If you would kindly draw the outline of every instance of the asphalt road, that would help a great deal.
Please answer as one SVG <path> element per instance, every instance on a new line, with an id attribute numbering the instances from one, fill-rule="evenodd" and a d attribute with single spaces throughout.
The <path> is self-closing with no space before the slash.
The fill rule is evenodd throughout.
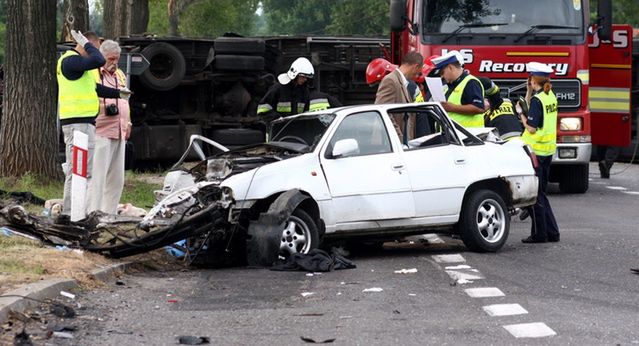
<path id="1" fill-rule="evenodd" d="M 352 257 L 358 268 L 310 276 L 302 272 L 276 272 L 258 269 L 199 270 L 161 273 L 139 273 L 122 277 L 123 287 L 110 282 L 107 288 L 77 293 L 83 307 L 74 323 L 80 325 L 72 340 L 56 339 L 56 344 L 101 345 L 172 345 L 179 335 L 208 336 L 212 344 L 233 345 L 276 344 L 303 344 L 301 336 L 318 341 L 335 339 L 334 344 L 348 345 L 545 344 L 597 345 L 602 344 L 639 344 L 639 276 L 629 271 L 639 265 L 639 165 L 615 164 L 610 180 L 599 179 L 595 165 L 591 166 L 591 188 L 585 195 L 561 195 L 551 185 L 550 199 L 561 230 L 561 243 L 528 244 L 519 241 L 529 234 L 530 220 L 521 222 L 514 218 L 508 244 L 497 254 L 468 253 L 459 240 L 441 236 L 443 244 L 417 242 L 387 245 L 382 252 Z M 502 296 L 470 297 L 477 287 Z M 417 273 L 397 274 L 395 270 L 417 268 Z M 381 288 L 382 292 L 362 292 L 370 288 Z"/>

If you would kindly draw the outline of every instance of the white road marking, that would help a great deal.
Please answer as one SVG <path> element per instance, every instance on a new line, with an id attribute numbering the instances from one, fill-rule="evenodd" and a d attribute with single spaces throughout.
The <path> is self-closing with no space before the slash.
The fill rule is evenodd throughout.
<path id="1" fill-rule="evenodd" d="M 495 305 L 482 306 L 483 310 L 490 316 L 506 316 L 515 315 L 526 314 L 529 312 L 520 305 L 518 304 L 493 304 Z"/>
<path id="2" fill-rule="evenodd" d="M 608 185 L 608 183 L 607 182 L 599 181 L 594 181 L 591 183 L 599 185 Z"/>
<path id="3" fill-rule="evenodd" d="M 448 270 L 453 270 L 466 269 L 470 269 L 472 268 L 468 265 L 458 265 L 456 266 L 446 266 L 445 269 Z"/>
<path id="4" fill-rule="evenodd" d="M 447 254 L 445 255 L 433 255 L 432 257 L 436 262 L 441 263 L 453 263 L 466 262 L 466 260 L 459 254 Z"/>
<path id="5" fill-rule="evenodd" d="M 475 298 L 494 297 L 498 297 L 505 296 L 505 294 L 499 289 L 495 287 L 484 287 L 480 288 L 473 288 L 465 289 L 465 292 L 471 297 Z"/>
<path id="6" fill-rule="evenodd" d="M 514 336 L 517 338 L 534 338 L 552 336 L 556 335 L 556 333 L 544 323 L 540 322 L 534 323 L 526 323 L 520 324 L 504 325 L 503 327 Z"/>
<path id="7" fill-rule="evenodd" d="M 624 191 L 622 192 L 630 195 L 639 195 L 639 191 Z"/>
<path id="8" fill-rule="evenodd" d="M 457 281 L 462 280 L 477 280 L 484 279 L 484 277 L 479 273 L 472 273 L 461 271 L 445 270 L 445 271 L 451 278 L 452 279 Z"/>
<path id="9" fill-rule="evenodd" d="M 617 190 L 622 191 L 627 190 L 627 188 L 619 186 L 606 186 L 606 188 L 613 190 Z"/>

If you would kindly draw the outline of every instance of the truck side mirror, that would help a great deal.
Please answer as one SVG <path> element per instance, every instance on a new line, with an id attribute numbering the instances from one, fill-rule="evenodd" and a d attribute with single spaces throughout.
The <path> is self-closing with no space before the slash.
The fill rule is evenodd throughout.
<path id="1" fill-rule="evenodd" d="M 400 32 L 406 29 L 406 23 L 407 19 L 406 12 L 406 0 L 391 0 L 390 5 L 390 25 L 391 31 L 396 32 Z"/>
<path id="2" fill-rule="evenodd" d="M 597 19 L 598 37 L 602 40 L 610 41 L 612 32 L 612 0 L 598 0 L 598 14 Z"/>

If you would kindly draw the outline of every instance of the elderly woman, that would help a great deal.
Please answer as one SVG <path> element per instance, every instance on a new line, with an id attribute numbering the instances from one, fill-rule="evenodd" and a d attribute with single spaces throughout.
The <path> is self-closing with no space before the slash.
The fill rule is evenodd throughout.
<path id="1" fill-rule="evenodd" d="M 89 188 L 88 212 L 98 210 L 112 214 L 116 213 L 124 184 L 125 145 L 131 131 L 130 112 L 128 100 L 122 99 L 113 99 L 101 98 L 99 105 L 99 114 L 96 120 L 96 128 L 95 147 L 92 171 L 92 178 Z M 122 89 L 126 88 L 126 77 L 123 71 L 118 68 L 118 63 L 121 51 L 118 43 L 112 40 L 107 40 L 102 43 L 100 50 L 106 61 L 105 65 L 99 69 L 99 78 L 98 83 L 108 87 Z"/>

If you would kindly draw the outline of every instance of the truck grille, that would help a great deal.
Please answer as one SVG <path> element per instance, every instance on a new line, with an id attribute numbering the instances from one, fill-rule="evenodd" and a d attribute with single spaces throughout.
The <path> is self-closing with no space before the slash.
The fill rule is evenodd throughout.
<path id="1" fill-rule="evenodd" d="M 564 80 L 553 79 L 551 81 L 555 95 L 557 96 L 558 102 L 559 109 L 573 109 L 578 108 L 581 104 L 581 83 L 578 79 Z M 495 79 L 494 82 L 500 87 L 502 97 L 508 97 L 515 100 L 520 96 L 524 98 L 526 93 L 525 80 L 526 79 L 504 80 Z"/>

